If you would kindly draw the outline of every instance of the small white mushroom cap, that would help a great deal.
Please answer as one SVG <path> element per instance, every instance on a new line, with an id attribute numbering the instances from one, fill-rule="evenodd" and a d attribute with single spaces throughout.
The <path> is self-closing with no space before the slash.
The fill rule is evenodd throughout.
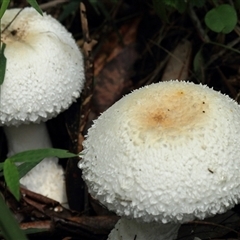
<path id="1" fill-rule="evenodd" d="M 82 170 L 84 179 L 88 185 L 90 194 L 111 210 L 115 211 L 119 215 L 147 222 L 155 221 L 168 222 L 183 222 L 198 218 L 202 219 L 217 213 L 222 213 L 239 202 L 240 196 L 240 149 L 239 145 L 240 133 L 240 106 L 228 97 L 205 86 L 185 82 L 171 81 L 150 85 L 135 91 L 121 99 L 100 116 L 89 130 L 87 137 L 83 144 L 84 148 L 79 166 Z"/>
<path id="2" fill-rule="evenodd" d="M 19 125 L 23 123 L 45 121 L 55 116 L 62 111 L 68 108 L 75 99 L 78 98 L 83 87 L 84 81 L 83 58 L 81 53 L 70 33 L 55 19 L 45 13 L 41 16 L 34 8 L 24 8 L 14 20 L 20 9 L 10 9 L 6 11 L 1 20 L 2 38 L 2 42 L 6 44 L 5 55 L 7 59 L 7 64 L 4 82 L 1 87 L 0 98 L 0 125 Z M 13 19 L 13 23 L 9 24 Z"/>

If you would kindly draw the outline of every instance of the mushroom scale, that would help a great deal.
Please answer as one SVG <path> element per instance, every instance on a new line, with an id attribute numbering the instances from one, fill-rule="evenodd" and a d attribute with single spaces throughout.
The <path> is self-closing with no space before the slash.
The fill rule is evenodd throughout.
<path id="1" fill-rule="evenodd" d="M 174 222 L 185 222 L 197 218 L 202 219 L 209 216 L 224 212 L 239 202 L 240 182 L 239 168 L 240 164 L 240 150 L 239 146 L 240 126 L 240 108 L 238 104 L 227 96 L 205 86 L 186 82 L 170 81 L 150 85 L 134 91 L 117 102 L 100 116 L 89 130 L 86 139 L 83 144 L 84 148 L 79 166 L 82 170 L 84 179 L 88 185 L 90 194 L 97 199 L 109 209 L 115 211 L 118 215 L 146 222 L 158 221 L 163 223 Z"/>

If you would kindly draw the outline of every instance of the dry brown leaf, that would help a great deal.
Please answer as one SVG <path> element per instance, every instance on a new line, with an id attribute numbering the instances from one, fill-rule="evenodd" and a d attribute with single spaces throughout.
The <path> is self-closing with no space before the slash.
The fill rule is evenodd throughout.
<path id="1" fill-rule="evenodd" d="M 119 31 L 122 36 L 122 44 L 119 40 L 119 38 L 116 33 L 111 34 L 102 47 L 101 51 L 94 62 L 95 70 L 94 72 L 95 76 L 96 83 L 93 96 L 93 105 L 92 110 L 94 113 L 92 118 L 94 118 L 104 111 L 120 98 L 131 87 L 131 81 L 130 81 L 133 70 L 134 63 L 135 63 L 139 56 L 136 50 L 136 46 L 135 44 L 138 25 L 140 20 L 138 18 L 133 20 L 129 25 L 129 23 L 121 27 Z"/>
<path id="2" fill-rule="evenodd" d="M 135 42 L 136 41 L 136 37 L 138 26 L 141 18 L 137 18 L 132 21 L 132 22 L 122 25 L 118 31 L 118 33 L 114 32 L 111 33 L 102 45 L 100 50 L 94 61 L 94 76 L 97 76 L 106 64 L 108 62 L 109 62 L 117 56 L 124 48 L 124 47 L 129 45 Z M 121 39 L 118 37 L 121 36 Z"/>
<path id="3" fill-rule="evenodd" d="M 98 115 L 103 112 L 120 98 L 121 98 L 123 94 L 131 85 L 130 79 L 132 71 L 132 67 L 138 56 L 138 55 L 133 44 L 129 46 L 124 48 L 120 54 L 114 59 L 108 63 L 104 67 L 96 79 L 96 84 L 93 96 L 93 111 Z"/>

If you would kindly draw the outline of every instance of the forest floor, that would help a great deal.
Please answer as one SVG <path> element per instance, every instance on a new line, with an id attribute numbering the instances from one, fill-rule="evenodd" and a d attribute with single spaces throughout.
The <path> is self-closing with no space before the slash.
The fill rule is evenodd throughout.
<path id="1" fill-rule="evenodd" d="M 78 154 L 82 149 L 82 142 L 87 131 L 93 120 L 123 96 L 138 88 L 149 84 L 173 79 L 186 80 L 207 85 L 220 92 L 228 95 L 239 103 L 240 99 L 240 27 L 239 22 L 229 34 L 211 32 L 204 23 L 204 16 L 213 6 L 212 1 L 206 1 L 204 6 L 199 8 L 188 6 L 186 11 L 180 13 L 177 9 L 165 10 L 166 19 L 161 18 L 156 8 L 152 6 L 151 1 L 121 0 L 117 1 L 107 0 L 100 0 L 94 6 L 93 1 L 83 1 L 86 8 L 85 21 L 81 21 L 80 1 L 53 1 L 41 1 L 39 3 L 43 10 L 60 20 L 73 35 L 85 55 L 86 69 L 86 86 L 81 98 L 66 111 L 47 123 L 54 147 L 65 149 Z M 81 173 L 77 166 L 79 159 L 69 159 L 67 163 L 63 159 L 62 164 L 66 170 L 66 179 L 69 203 L 71 210 L 65 209 L 56 202 L 21 188 L 24 197 L 18 203 L 5 188 L 4 181 L 0 181 L 0 190 L 4 195 L 9 206 L 19 221 L 21 226 L 28 234 L 29 239 L 61 239 L 104 240 L 119 218 L 103 207 L 88 195 L 85 185 L 81 178 Z M 224 214 L 200 221 L 198 220 L 181 225 L 178 239 L 187 240 L 199 239 L 204 240 L 212 239 L 217 240 L 233 240 L 240 239 L 240 208 L 237 206 Z M 1 138 L 2 145 L 1 156 L 3 160 L 6 156 L 7 148 L 3 134 Z M 19 0 L 12 3 L 10 7 L 25 7 L 27 2 Z M 222 2 L 232 4 L 231 0 Z M 89 30 L 89 36 L 85 35 Z"/>

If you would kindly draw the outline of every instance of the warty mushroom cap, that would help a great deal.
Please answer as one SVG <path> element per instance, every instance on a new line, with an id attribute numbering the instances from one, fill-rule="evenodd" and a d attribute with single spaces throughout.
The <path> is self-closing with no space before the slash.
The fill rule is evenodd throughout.
<path id="1" fill-rule="evenodd" d="M 69 107 L 72 102 L 79 96 L 84 83 L 83 56 L 71 35 L 57 20 L 45 13 L 41 16 L 34 8 L 24 8 L 14 20 L 20 9 L 10 9 L 6 11 L 1 20 L 1 29 L 7 28 L 1 33 L 2 42 L 6 44 L 6 48 L 4 53 L 7 59 L 7 64 L 4 82 L 1 87 L 0 98 L 0 125 L 19 125 L 22 123 L 46 121 Z M 8 25 L 12 20 L 12 24 Z"/>
<path id="2" fill-rule="evenodd" d="M 89 130 L 87 137 L 83 144 L 84 148 L 79 166 L 82 170 L 83 177 L 87 184 L 91 195 L 97 199 L 109 209 L 114 211 L 119 215 L 147 222 L 160 221 L 164 223 L 171 222 L 184 222 L 198 218 L 202 219 L 217 213 L 223 213 L 240 201 L 240 176 L 239 172 L 240 160 L 240 149 L 239 145 L 240 129 L 240 108 L 238 104 L 227 96 L 205 86 L 186 82 L 170 81 L 150 85 L 134 91 L 117 102 L 100 116 Z"/>

